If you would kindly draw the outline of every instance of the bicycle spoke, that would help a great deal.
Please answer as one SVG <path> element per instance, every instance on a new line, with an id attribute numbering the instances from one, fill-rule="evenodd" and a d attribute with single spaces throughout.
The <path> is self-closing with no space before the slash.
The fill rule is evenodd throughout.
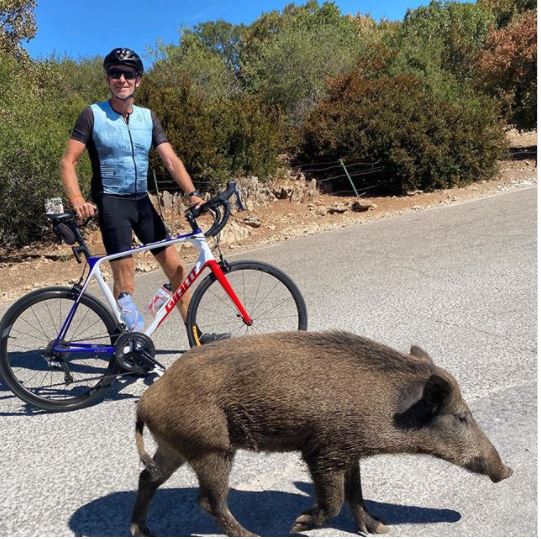
<path id="1" fill-rule="evenodd" d="M 21 317 L 22 320 L 35 331 L 39 333 L 41 333 L 41 335 L 47 339 L 48 339 L 48 337 L 41 326 L 39 330 L 34 324 L 32 324 L 26 320 Z"/>
<path id="2" fill-rule="evenodd" d="M 24 333 L 19 330 L 16 328 L 12 328 L 11 332 L 10 333 L 9 339 L 14 342 L 15 341 L 19 340 L 17 336 L 13 337 L 10 335 L 14 332 L 21 337 L 21 340 L 26 339 L 31 339 L 35 340 L 39 342 L 43 342 L 45 341 L 38 339 L 40 338 L 32 334 Z"/>
<path id="3" fill-rule="evenodd" d="M 266 310 L 260 313 L 257 313 L 257 318 L 259 318 L 276 309 L 283 306 L 287 303 L 293 302 L 291 301 L 293 300 L 289 297 L 284 297 L 279 300 L 274 304 L 270 306 L 267 307 Z"/>
<path id="4" fill-rule="evenodd" d="M 258 311 L 257 310 L 276 288 L 280 283 L 278 282 L 277 281 L 274 285 L 260 301 L 256 306 L 254 303 L 254 307 L 253 312 L 254 314 Z"/>
<path id="5" fill-rule="evenodd" d="M 75 340 L 75 336 L 76 336 L 79 329 L 81 325 L 85 319 L 89 312 L 87 309 L 84 314 L 79 323 L 77 327 L 73 332 L 74 338 L 73 336 L 72 340 Z M 72 324 L 75 320 L 75 318 L 77 314 L 77 312 L 76 311 L 73 321 L 72 319 Z M 66 330 L 66 334 L 68 333 L 69 329 L 69 327 L 67 332 Z M 98 321 L 94 322 L 97 323 L 97 322 Z"/>
<path id="6" fill-rule="evenodd" d="M 55 324 L 55 322 L 49 307 L 49 302 L 45 302 L 45 307 L 46 307 L 50 318 L 53 325 L 52 327 L 56 327 Z M 61 316 L 62 311 L 61 310 L 61 304 L 59 310 L 59 315 Z"/>
<path id="7" fill-rule="evenodd" d="M 262 278 L 263 278 L 263 272 L 259 273 L 259 277 L 254 297 L 253 298 L 253 302 L 251 308 L 251 312 L 255 312 L 256 308 L 257 297 L 258 297 L 260 287 Z M 244 277 L 244 273 L 243 271 L 243 275 Z"/>

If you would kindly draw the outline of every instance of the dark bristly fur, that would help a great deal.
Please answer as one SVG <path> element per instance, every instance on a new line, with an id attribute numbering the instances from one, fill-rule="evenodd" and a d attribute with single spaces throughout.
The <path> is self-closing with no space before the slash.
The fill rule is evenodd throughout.
<path id="1" fill-rule="evenodd" d="M 252 536 L 231 514 L 227 505 L 228 479 L 236 449 L 258 451 L 299 451 L 307 465 L 315 485 L 317 505 L 298 516 L 291 530 L 296 533 L 321 525 L 339 512 L 344 500 L 348 501 L 360 533 L 383 533 L 389 529 L 366 510 L 362 495 L 359 466 L 359 458 L 386 453 L 420 453 L 431 454 L 498 481 L 510 476 L 512 472 L 501 460 L 497 452 L 475 421 L 462 397 L 456 380 L 445 370 L 436 366 L 423 350 L 413 345 L 408 355 L 364 338 L 343 331 L 277 333 L 218 342 L 189 351 L 143 394 L 137 407 L 136 442 L 138 451 L 145 468 L 139 478 L 139 491 L 132 518 L 132 535 L 150 534 L 145 523 L 148 506 L 156 490 L 183 462 L 188 462 L 196 473 L 200 486 L 200 503 L 214 518 L 228 536 Z M 145 424 L 159 445 L 153 458 L 144 449 L 143 434 Z"/>

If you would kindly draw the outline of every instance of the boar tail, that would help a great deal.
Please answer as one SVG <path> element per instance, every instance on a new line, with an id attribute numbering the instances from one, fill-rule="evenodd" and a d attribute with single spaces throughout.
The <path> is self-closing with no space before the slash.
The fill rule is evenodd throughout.
<path id="1" fill-rule="evenodd" d="M 136 419 L 135 432 L 136 445 L 137 451 L 141 461 L 153 478 L 157 478 L 160 474 L 159 469 L 157 465 L 150 455 L 145 451 L 143 433 L 145 422 L 143 418 L 138 414 Z"/>

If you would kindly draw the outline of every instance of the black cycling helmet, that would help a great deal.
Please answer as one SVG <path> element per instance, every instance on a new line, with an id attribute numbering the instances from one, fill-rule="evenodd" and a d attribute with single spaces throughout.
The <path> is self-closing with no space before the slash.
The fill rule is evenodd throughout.
<path id="1" fill-rule="evenodd" d="M 134 51 L 128 48 L 115 48 L 104 58 L 103 66 L 106 72 L 107 72 L 112 65 L 121 65 L 134 68 L 138 75 L 143 75 L 144 71 L 144 67 L 140 56 Z"/>

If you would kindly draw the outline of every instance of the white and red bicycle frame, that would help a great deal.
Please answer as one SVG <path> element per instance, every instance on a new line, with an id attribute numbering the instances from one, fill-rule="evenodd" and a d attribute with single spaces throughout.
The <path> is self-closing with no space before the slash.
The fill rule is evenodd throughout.
<path id="1" fill-rule="evenodd" d="M 106 283 L 100 268 L 103 263 L 119 258 L 156 248 L 172 245 L 187 241 L 191 243 L 199 251 L 199 256 L 194 266 L 182 284 L 172 293 L 171 297 L 160 309 L 156 314 L 153 321 L 142 333 L 150 337 L 170 313 L 186 292 L 207 267 L 212 272 L 232 301 L 237 309 L 239 314 L 246 325 L 252 325 L 252 320 L 231 286 L 219 263 L 214 256 L 203 233 L 199 230 L 188 234 L 179 235 L 174 238 L 148 244 L 116 254 L 104 256 L 92 256 L 88 258 L 90 271 L 82 287 L 78 300 L 87 288 L 91 280 L 95 279 L 109 306 L 117 318 L 121 322 L 121 314 L 110 287 Z"/>

